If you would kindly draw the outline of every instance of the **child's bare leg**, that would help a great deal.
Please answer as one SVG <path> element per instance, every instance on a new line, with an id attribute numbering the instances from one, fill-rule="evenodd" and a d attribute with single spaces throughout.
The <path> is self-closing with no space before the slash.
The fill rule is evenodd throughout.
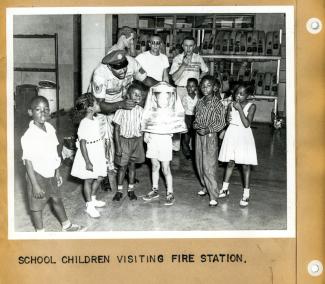
<path id="1" fill-rule="evenodd" d="M 229 182 L 233 172 L 233 170 L 235 166 L 235 162 L 232 160 L 227 163 L 227 167 L 226 169 L 223 183 L 222 188 L 219 193 L 219 198 L 222 198 L 227 196 L 228 194 L 229 196 L 228 186 L 229 188 Z"/>
<path id="2" fill-rule="evenodd" d="M 244 187 L 246 188 L 250 188 L 250 179 L 251 169 L 250 165 L 242 165 L 243 172 L 244 176 Z"/>
<path id="3" fill-rule="evenodd" d="M 31 211 L 31 218 L 34 226 L 36 230 L 37 231 L 42 231 L 43 229 L 43 220 L 42 211 Z"/>
<path id="4" fill-rule="evenodd" d="M 97 191 L 103 179 L 103 177 L 98 177 L 98 178 L 94 180 L 91 187 L 92 187 L 91 192 L 91 199 L 95 207 L 103 207 L 107 204 L 103 201 L 99 200 L 98 201 L 96 197 Z"/>
<path id="5" fill-rule="evenodd" d="M 85 179 L 84 182 L 84 194 L 86 202 L 91 202 L 91 197 L 92 187 L 93 179 Z"/>
<path id="6" fill-rule="evenodd" d="M 113 201 L 120 201 L 120 200 L 123 196 L 122 192 L 123 190 L 123 184 L 127 167 L 128 166 L 119 166 L 117 176 L 117 181 L 118 185 L 117 186 L 117 190 L 113 198 Z"/>
<path id="7" fill-rule="evenodd" d="M 160 166 L 160 162 L 156 159 L 152 158 L 151 160 L 152 166 L 152 188 L 154 189 L 158 189 L 159 175 Z"/>
<path id="8" fill-rule="evenodd" d="M 96 196 L 97 191 L 103 179 L 103 177 L 98 177 L 98 179 L 95 179 L 92 184 L 91 189 L 91 194 L 92 196 Z"/>
<path id="9" fill-rule="evenodd" d="M 232 175 L 234 167 L 235 167 L 235 162 L 232 160 L 227 163 L 227 167 L 225 173 L 224 182 L 230 183 L 229 182 L 229 181 Z"/>
<path id="10" fill-rule="evenodd" d="M 172 182 L 173 180 L 170 168 L 170 162 L 168 161 L 163 161 L 162 163 L 161 161 L 162 167 L 162 171 L 164 175 L 166 181 L 167 187 L 167 194 L 169 193 L 173 193 L 173 186 Z"/>
<path id="11" fill-rule="evenodd" d="M 128 195 L 131 201 L 132 200 L 136 200 L 137 198 L 137 197 L 134 192 L 135 172 L 136 173 L 135 163 L 133 162 L 129 162 L 128 171 L 129 182 L 128 189 Z"/>
<path id="12" fill-rule="evenodd" d="M 64 206 L 61 198 L 57 197 L 52 197 L 52 201 L 54 213 L 55 213 L 61 224 L 67 221 L 68 220 Z"/>
<path id="13" fill-rule="evenodd" d="M 244 207 L 248 206 L 250 194 L 250 177 L 251 169 L 250 165 L 242 165 L 243 172 L 244 178 L 244 190 L 242 199 L 240 201 L 240 205 Z"/>

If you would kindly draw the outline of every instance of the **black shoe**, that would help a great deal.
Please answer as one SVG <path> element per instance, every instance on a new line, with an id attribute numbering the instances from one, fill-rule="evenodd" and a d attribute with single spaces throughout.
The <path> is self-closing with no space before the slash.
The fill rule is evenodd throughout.
<path id="1" fill-rule="evenodd" d="M 123 193 L 119 191 L 117 191 L 112 200 L 115 201 L 121 201 L 119 200 L 123 197 Z"/>
<path id="2" fill-rule="evenodd" d="M 191 160 L 191 155 L 185 155 L 185 157 L 187 160 Z"/>
<path id="3" fill-rule="evenodd" d="M 135 194 L 133 190 L 129 190 L 131 191 L 127 191 L 129 192 L 127 193 L 130 200 L 137 200 L 137 196 Z"/>

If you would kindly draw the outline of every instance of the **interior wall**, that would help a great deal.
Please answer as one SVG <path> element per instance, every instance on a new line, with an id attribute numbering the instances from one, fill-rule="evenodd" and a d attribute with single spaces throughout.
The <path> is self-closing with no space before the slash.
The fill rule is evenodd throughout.
<path id="1" fill-rule="evenodd" d="M 51 34 L 58 33 L 58 50 L 59 72 L 60 96 L 60 108 L 68 109 L 73 106 L 74 94 L 74 70 L 73 25 L 73 15 L 36 15 L 20 16 L 14 16 L 14 34 Z M 50 64 L 54 64 L 54 39 L 14 39 L 14 67 L 45 67 Z M 43 72 L 16 72 L 14 74 L 14 86 L 25 84 L 29 84 L 38 85 L 39 80 L 50 80 L 55 81 L 55 73 Z"/>

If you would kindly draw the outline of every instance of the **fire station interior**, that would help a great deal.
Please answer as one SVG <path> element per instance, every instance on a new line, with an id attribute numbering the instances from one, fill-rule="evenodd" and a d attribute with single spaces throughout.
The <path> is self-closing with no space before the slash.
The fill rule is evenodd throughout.
<path id="1" fill-rule="evenodd" d="M 258 165 L 252 168 L 251 179 L 251 194 L 249 206 L 243 209 L 239 205 L 243 189 L 240 165 L 236 166 L 230 184 L 230 196 L 214 207 L 209 207 L 209 197 L 196 194 L 201 188 L 195 169 L 195 159 L 187 160 L 181 151 L 173 153 L 171 164 L 175 201 L 174 206 L 165 206 L 166 186 L 162 174 L 159 182 L 160 198 L 151 202 L 144 202 L 141 197 L 151 190 L 151 163 L 147 160 L 144 164 L 137 166 L 135 191 L 139 199 L 130 201 L 125 188 L 122 200 L 118 202 L 111 201 L 116 191 L 102 184 L 96 198 L 106 201 L 107 206 L 99 209 L 101 217 L 96 219 L 90 217 L 86 214 L 83 193 L 83 181 L 70 175 L 73 158 L 62 159 L 61 172 L 64 184 L 60 188 L 68 217 L 75 223 L 87 226 L 89 231 L 101 232 L 126 231 L 217 231 L 256 230 L 286 230 L 288 213 L 287 158 L 286 63 L 286 20 L 284 14 L 207 14 L 107 15 L 20 15 L 14 17 L 14 121 L 14 189 L 14 201 L 12 205 L 14 210 L 14 231 L 19 232 L 34 232 L 27 201 L 25 170 L 22 160 L 21 137 L 26 130 L 30 119 L 27 113 L 28 102 L 32 96 L 39 94 L 49 98 L 51 113 L 50 123 L 57 129 L 60 156 L 64 147 L 73 150 L 72 137 L 77 134 L 71 120 L 70 112 L 78 95 L 88 91 L 93 70 L 99 64 L 109 48 L 116 42 L 118 29 L 127 25 L 137 32 L 136 53 L 147 51 L 149 36 L 154 32 L 160 34 L 164 43 L 164 51 L 171 62 L 176 55 L 184 37 L 191 34 L 197 40 L 197 51 L 204 59 L 211 75 L 220 76 L 223 85 L 235 80 L 256 80 L 256 96 L 253 100 L 257 108 L 252 128 L 257 149 Z M 45 231 L 50 232 L 61 231 L 61 226 L 48 203 L 43 213 Z M 226 165 L 218 163 L 218 185 L 221 186 Z M 229 43 L 231 36 L 239 47 L 229 51 Z M 251 37 L 256 37 L 256 49 L 249 46 Z"/>

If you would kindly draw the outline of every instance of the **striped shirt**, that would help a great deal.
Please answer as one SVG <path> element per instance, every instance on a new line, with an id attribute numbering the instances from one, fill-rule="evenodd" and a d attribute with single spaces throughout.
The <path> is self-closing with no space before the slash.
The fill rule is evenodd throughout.
<path id="1" fill-rule="evenodd" d="M 196 107 L 195 119 L 193 125 L 193 129 L 201 129 L 208 128 L 211 133 L 218 132 L 223 129 L 226 125 L 225 118 L 225 111 L 222 102 L 215 96 L 209 97 L 211 98 L 204 97 L 198 100 Z"/>
<path id="2" fill-rule="evenodd" d="M 137 105 L 132 109 L 130 110 L 120 109 L 116 111 L 113 120 L 113 122 L 119 125 L 120 125 L 120 136 L 122 136 L 125 138 L 141 137 L 142 135 L 141 130 L 140 132 L 141 127 L 141 123 L 143 111 L 142 107 L 138 105 Z"/>

